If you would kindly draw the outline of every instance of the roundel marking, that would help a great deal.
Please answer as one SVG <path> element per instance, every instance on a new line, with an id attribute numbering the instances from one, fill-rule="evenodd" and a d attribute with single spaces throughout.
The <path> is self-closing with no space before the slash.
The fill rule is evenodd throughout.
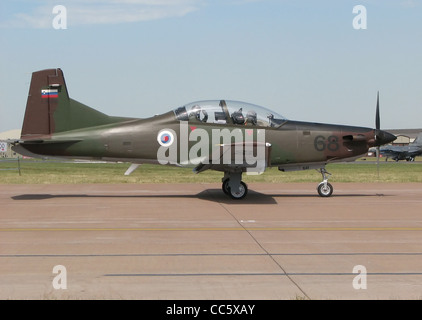
<path id="1" fill-rule="evenodd" d="M 166 147 L 170 146 L 174 141 L 174 137 L 172 133 L 170 131 L 166 130 L 163 130 L 158 133 L 157 140 L 160 145 Z"/>

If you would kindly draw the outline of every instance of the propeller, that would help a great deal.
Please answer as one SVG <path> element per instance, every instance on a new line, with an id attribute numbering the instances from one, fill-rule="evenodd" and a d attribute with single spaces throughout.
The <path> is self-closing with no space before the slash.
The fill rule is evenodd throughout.
<path id="1" fill-rule="evenodd" d="M 377 95 L 376 113 L 375 124 L 376 124 L 375 137 L 376 142 L 379 141 L 380 133 L 381 133 L 380 126 L 380 122 L 379 103 L 379 92 L 378 90 Z M 379 179 L 379 167 L 380 149 L 380 144 L 377 143 L 376 149 L 377 165 L 377 173 Z"/>
<path id="2" fill-rule="evenodd" d="M 388 132 L 384 131 L 380 129 L 380 121 L 379 100 L 379 92 L 378 90 L 377 95 L 376 113 L 375 122 L 375 144 L 376 148 L 377 166 L 378 178 L 379 176 L 379 166 L 380 150 L 380 146 L 386 144 L 390 143 L 396 139 L 396 136 Z"/>
<path id="3" fill-rule="evenodd" d="M 378 91 L 377 96 L 376 114 L 375 125 L 376 125 L 375 132 L 375 145 L 378 149 L 382 145 L 387 144 L 395 140 L 396 136 L 388 132 L 384 131 L 380 129 L 380 122 L 379 101 L 379 93 Z"/>

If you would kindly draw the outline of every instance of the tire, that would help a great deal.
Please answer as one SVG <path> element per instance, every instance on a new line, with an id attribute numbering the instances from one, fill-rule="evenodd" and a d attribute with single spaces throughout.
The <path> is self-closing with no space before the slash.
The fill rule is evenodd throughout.
<path id="1" fill-rule="evenodd" d="M 328 181 L 325 187 L 325 182 L 324 184 L 323 182 L 319 184 L 317 188 L 318 194 L 322 197 L 329 197 L 332 195 L 333 191 L 333 187 Z"/>
<path id="2" fill-rule="evenodd" d="M 229 183 L 229 179 L 227 179 L 223 181 L 222 186 L 222 190 L 224 193 L 225 194 L 230 196 L 230 190 Z"/>
<path id="3" fill-rule="evenodd" d="M 242 181 L 241 180 L 239 191 L 237 192 L 232 192 L 231 188 L 229 187 L 228 186 L 229 194 L 233 200 L 240 200 L 246 197 L 248 190 L 247 185 Z"/>

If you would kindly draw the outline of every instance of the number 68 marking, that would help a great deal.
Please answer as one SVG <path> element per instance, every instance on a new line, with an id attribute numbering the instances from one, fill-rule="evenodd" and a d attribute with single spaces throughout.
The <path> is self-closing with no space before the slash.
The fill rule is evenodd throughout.
<path id="1" fill-rule="evenodd" d="M 333 135 L 326 138 L 320 135 L 315 138 L 314 142 L 314 146 L 317 151 L 323 151 L 327 149 L 330 151 L 336 151 L 339 149 L 338 138 L 338 137 Z"/>

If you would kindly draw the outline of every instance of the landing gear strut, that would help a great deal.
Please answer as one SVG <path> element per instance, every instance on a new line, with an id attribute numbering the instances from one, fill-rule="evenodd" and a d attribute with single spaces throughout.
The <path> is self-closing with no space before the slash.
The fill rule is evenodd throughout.
<path id="1" fill-rule="evenodd" d="M 233 199 L 238 200 L 242 199 L 247 195 L 248 189 L 246 184 L 242 181 L 241 180 L 242 176 L 242 172 L 225 172 L 225 174 L 222 180 L 222 189 L 225 194 L 230 196 Z"/>
<path id="2" fill-rule="evenodd" d="M 317 188 L 318 194 L 322 197 L 327 197 L 331 196 L 333 191 L 333 187 L 328 181 L 328 180 L 331 175 L 331 174 L 326 171 L 325 167 L 324 167 L 317 170 L 318 171 L 322 174 L 323 181 L 319 184 Z"/>

